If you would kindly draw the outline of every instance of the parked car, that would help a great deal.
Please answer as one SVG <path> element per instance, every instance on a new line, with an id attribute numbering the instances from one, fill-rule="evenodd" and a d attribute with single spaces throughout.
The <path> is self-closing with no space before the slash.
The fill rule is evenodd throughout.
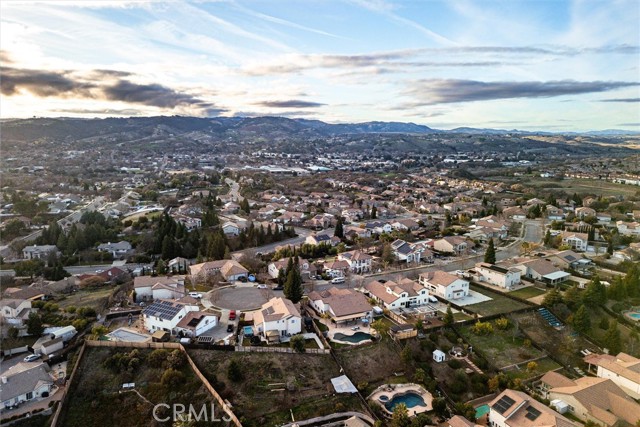
<path id="1" fill-rule="evenodd" d="M 202 294 L 197 292 L 191 292 L 190 291 L 189 296 L 197 299 L 201 299 L 202 298 Z"/>
<path id="2" fill-rule="evenodd" d="M 267 289 L 267 285 L 265 284 L 258 284 L 257 287 L 259 289 Z"/>
<path id="3" fill-rule="evenodd" d="M 345 278 L 343 277 L 337 277 L 331 280 L 332 285 L 333 284 L 340 284 L 345 282 Z"/>
<path id="4" fill-rule="evenodd" d="M 228 324 L 227 328 L 227 332 L 233 332 L 234 330 L 234 325 L 232 324 Z"/>
<path id="5" fill-rule="evenodd" d="M 32 354 L 27 356 L 23 359 L 25 363 L 26 362 L 30 362 L 35 361 L 41 358 L 40 357 L 39 355 L 38 355 Z"/>
<path id="6" fill-rule="evenodd" d="M 236 319 L 236 312 L 235 310 L 231 310 L 229 314 L 229 320 L 232 321 Z"/>
<path id="7" fill-rule="evenodd" d="M 360 327 L 359 326 L 355 326 L 350 329 L 354 331 L 360 330 Z"/>

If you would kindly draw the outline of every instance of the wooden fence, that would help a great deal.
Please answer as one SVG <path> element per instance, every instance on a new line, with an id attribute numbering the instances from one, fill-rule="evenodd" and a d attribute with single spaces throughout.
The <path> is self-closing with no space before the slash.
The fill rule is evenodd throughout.
<path id="1" fill-rule="evenodd" d="M 313 348 L 305 349 L 305 353 L 299 353 L 293 349 L 288 347 L 246 346 L 236 346 L 234 351 L 243 352 L 248 352 L 271 353 L 279 353 L 302 354 L 330 354 L 330 350 L 327 348 L 323 349 L 319 349 Z"/>

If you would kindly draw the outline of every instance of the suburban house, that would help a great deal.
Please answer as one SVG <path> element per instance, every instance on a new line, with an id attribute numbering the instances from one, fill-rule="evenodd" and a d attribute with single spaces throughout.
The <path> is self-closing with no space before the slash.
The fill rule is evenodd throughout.
<path id="1" fill-rule="evenodd" d="M 501 220 L 497 217 L 492 215 L 478 219 L 472 227 L 472 229 L 467 236 L 473 239 L 478 239 L 484 242 L 493 239 L 505 240 L 508 236 L 509 223 Z"/>
<path id="2" fill-rule="evenodd" d="M 341 240 L 335 236 L 330 236 L 326 233 L 317 233 L 319 234 L 314 234 L 306 237 L 305 243 L 312 245 L 316 245 L 325 244 L 335 246 L 339 244 Z"/>
<path id="3" fill-rule="evenodd" d="M 24 325 L 32 311 L 31 299 L 12 299 L 2 298 L 0 302 L 1 317 L 3 321 L 10 325 L 18 327 Z"/>
<path id="4" fill-rule="evenodd" d="M 635 399 L 640 398 L 640 359 L 634 357 L 625 353 L 620 353 L 616 356 L 605 354 L 590 354 L 583 359 L 589 366 L 590 371 L 592 366 L 598 368 L 596 373 L 598 377 L 612 380 L 615 383 L 630 396 Z"/>
<path id="5" fill-rule="evenodd" d="M 188 259 L 181 257 L 177 257 L 168 261 L 167 268 L 171 271 L 182 273 L 186 273 L 188 270 L 188 266 L 192 263 Z"/>
<path id="6" fill-rule="evenodd" d="M 421 246 L 417 246 L 400 239 L 398 239 L 391 243 L 391 247 L 394 255 L 398 261 L 409 263 L 413 262 L 418 263 L 421 261 L 422 250 L 420 250 L 424 248 Z"/>
<path id="7" fill-rule="evenodd" d="M 184 276 L 179 275 L 173 276 L 159 276 L 155 277 L 149 276 L 138 276 L 134 278 L 134 284 L 135 298 L 136 302 L 163 299 L 179 299 L 185 295 Z"/>
<path id="8" fill-rule="evenodd" d="M 552 221 L 554 220 L 559 221 L 564 219 L 565 215 L 565 213 L 563 209 L 556 207 L 552 205 L 547 205 L 546 207 L 546 211 L 547 219 L 551 220 Z"/>
<path id="9" fill-rule="evenodd" d="M 446 236 L 442 238 L 434 241 L 434 249 L 440 252 L 449 253 L 460 255 L 466 252 L 468 248 L 468 244 L 466 239 L 462 237 L 458 236 Z"/>
<path id="10" fill-rule="evenodd" d="M 583 233 L 568 231 L 564 231 L 561 233 L 562 243 L 569 246 L 574 250 L 578 251 L 583 252 L 587 250 L 588 242 L 588 233 Z"/>
<path id="11" fill-rule="evenodd" d="M 610 214 L 602 212 L 598 212 L 596 215 L 597 220 L 599 224 L 602 224 L 607 225 L 611 223 L 612 218 Z"/>
<path id="12" fill-rule="evenodd" d="M 173 219 L 178 223 L 184 226 L 187 231 L 192 231 L 196 229 L 201 228 L 202 221 L 201 219 L 176 213 L 172 215 Z"/>
<path id="13" fill-rule="evenodd" d="M 341 215 L 347 220 L 345 221 L 351 222 L 359 220 L 363 218 L 364 214 L 364 213 L 361 209 L 353 208 L 347 208 L 349 209 L 344 209 L 341 213 Z"/>
<path id="14" fill-rule="evenodd" d="M 48 365 L 43 363 L 25 362 L 21 362 L 3 372 L 0 385 L 1 406 L 3 409 L 14 406 L 20 403 L 43 397 L 48 397 L 53 388 L 54 383 L 53 378 L 49 375 Z"/>
<path id="15" fill-rule="evenodd" d="M 523 392 L 510 389 L 506 389 L 496 397 L 489 404 L 488 425 L 495 427 L 577 427 L 581 425 L 574 422 Z"/>
<path id="16" fill-rule="evenodd" d="M 636 236 L 640 235 L 640 223 L 636 222 L 629 222 L 617 221 L 616 224 L 619 233 L 626 236 Z"/>
<path id="17" fill-rule="evenodd" d="M 555 266 L 552 262 L 545 259 L 535 259 L 515 266 L 515 268 L 520 269 L 522 276 L 535 280 L 541 281 L 551 285 L 555 285 L 564 282 L 572 275 Z"/>
<path id="18" fill-rule="evenodd" d="M 465 297 L 469 294 L 469 282 L 447 272 L 438 270 L 431 272 L 421 273 L 419 277 L 419 283 L 427 289 L 428 289 L 429 293 L 436 295 L 448 300 L 453 300 Z"/>
<path id="19" fill-rule="evenodd" d="M 527 216 L 527 212 L 522 208 L 517 206 L 514 206 L 503 209 L 502 213 L 503 217 L 517 221 L 524 221 Z"/>
<path id="20" fill-rule="evenodd" d="M 300 313 L 296 306 L 289 299 L 275 297 L 262 305 L 261 309 L 254 313 L 253 319 L 255 327 L 259 335 L 263 336 L 268 342 L 278 342 L 280 337 L 289 336 L 300 333 L 302 329 L 301 327 L 302 321 Z"/>
<path id="21" fill-rule="evenodd" d="M 350 266 L 348 262 L 343 260 L 336 260 L 325 263 L 323 267 L 325 273 L 332 277 L 341 277 L 345 276 L 350 269 Z"/>
<path id="22" fill-rule="evenodd" d="M 273 262 L 268 265 L 268 271 L 269 275 L 273 278 L 277 278 L 279 274 L 280 268 L 285 272 L 288 265 L 289 258 L 283 258 Z M 299 269 L 302 276 L 308 278 L 316 275 L 317 269 L 314 264 L 310 263 L 309 261 L 299 257 Z"/>
<path id="23" fill-rule="evenodd" d="M 372 235 L 372 230 L 363 227 L 353 226 L 344 226 L 344 233 L 345 237 L 352 239 L 359 238 L 370 238 Z"/>
<path id="24" fill-rule="evenodd" d="M 584 377 L 572 380 L 556 372 L 549 372 L 540 379 L 543 389 L 548 390 L 546 397 L 557 407 L 563 407 L 568 409 L 569 413 L 584 421 L 591 421 L 606 427 L 615 427 L 629 423 L 628 425 L 635 425 L 640 418 L 640 406 L 617 385 L 611 379 L 605 378 Z"/>
<path id="25" fill-rule="evenodd" d="M 225 222 L 221 227 L 224 234 L 230 236 L 237 236 L 240 234 L 241 228 L 236 223 L 232 222 Z"/>
<path id="26" fill-rule="evenodd" d="M 393 230 L 392 226 L 388 223 L 381 221 L 370 221 L 365 224 L 365 229 L 369 230 L 373 234 L 378 234 L 389 233 Z"/>
<path id="27" fill-rule="evenodd" d="M 373 281 L 364 286 L 363 292 L 380 303 L 386 308 L 391 310 L 403 307 L 418 306 L 428 303 L 429 292 L 420 284 L 408 278 L 404 278 L 398 282 L 392 281 Z"/>
<path id="28" fill-rule="evenodd" d="M 212 261 L 189 266 L 190 275 L 196 278 L 204 279 L 209 276 L 218 273 L 227 281 L 234 281 L 238 280 L 242 277 L 247 278 L 249 271 L 236 261 L 234 260 L 220 260 L 216 261 Z"/>
<path id="29" fill-rule="evenodd" d="M 34 245 L 24 247 L 23 252 L 23 258 L 28 260 L 33 259 L 41 259 L 46 260 L 51 253 L 58 255 L 60 252 L 55 245 Z"/>
<path id="30" fill-rule="evenodd" d="M 569 268 L 577 270 L 585 269 L 593 265 L 593 261 L 571 250 L 566 250 L 551 255 L 546 258 L 559 268 L 565 269 L 569 269 Z"/>
<path id="31" fill-rule="evenodd" d="M 146 307 L 142 312 L 142 316 L 145 327 L 151 334 L 157 331 L 164 331 L 174 335 L 178 334 L 177 325 L 190 311 L 198 311 L 197 305 L 185 304 L 173 301 L 163 300 L 159 300 Z"/>
<path id="32" fill-rule="evenodd" d="M 419 223 L 413 219 L 409 218 L 405 219 L 401 219 L 391 222 L 391 226 L 394 230 L 405 231 L 415 231 L 420 228 Z"/>
<path id="33" fill-rule="evenodd" d="M 308 296 L 312 308 L 320 315 L 327 313 L 333 322 L 337 324 L 352 322 L 365 318 L 370 319 L 372 308 L 367 299 L 362 293 L 349 289 L 340 289 L 333 287 L 321 292 L 312 291 Z"/>
<path id="34" fill-rule="evenodd" d="M 199 311 L 189 311 L 177 324 L 175 328 L 178 334 L 182 333 L 183 336 L 188 337 L 195 338 L 200 336 L 216 326 L 218 323 L 218 317 L 212 314 Z"/>
<path id="35" fill-rule="evenodd" d="M 513 267 L 509 268 L 502 267 L 498 265 L 486 263 L 476 263 L 474 270 L 476 272 L 477 280 L 481 282 L 486 282 L 492 285 L 500 287 L 508 290 L 512 289 L 521 282 L 520 276 L 522 272 L 518 269 Z"/>
<path id="36" fill-rule="evenodd" d="M 338 260 L 342 260 L 347 262 L 351 271 L 358 274 L 363 273 L 370 272 L 371 270 L 373 257 L 372 256 L 360 251 L 352 251 L 348 252 L 343 252 L 338 255 Z"/>
<path id="37" fill-rule="evenodd" d="M 117 258 L 128 255 L 131 250 L 132 250 L 132 246 L 129 242 L 125 241 L 121 241 L 117 243 L 104 243 L 97 246 L 97 250 L 101 252 L 106 252 L 110 253 L 115 258 Z"/>
<path id="38" fill-rule="evenodd" d="M 576 207 L 574 212 L 576 217 L 580 219 L 583 219 L 590 216 L 596 217 L 596 211 L 593 209 L 589 207 L 578 207 L 577 209 Z"/>

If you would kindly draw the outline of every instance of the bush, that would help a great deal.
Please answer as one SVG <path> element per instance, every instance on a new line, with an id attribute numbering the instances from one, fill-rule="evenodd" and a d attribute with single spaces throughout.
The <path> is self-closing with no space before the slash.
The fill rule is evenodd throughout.
<path id="1" fill-rule="evenodd" d="M 242 369 L 240 365 L 237 361 L 238 360 L 232 359 L 229 365 L 227 374 L 229 379 L 234 382 L 238 382 L 242 381 L 243 377 L 243 374 Z"/>
<path id="2" fill-rule="evenodd" d="M 179 387 L 184 380 L 184 374 L 181 372 L 171 368 L 168 368 L 163 374 L 161 378 L 161 384 L 168 388 L 172 388 Z"/>
<path id="3" fill-rule="evenodd" d="M 165 349 L 156 349 L 151 352 L 148 356 L 147 360 L 149 365 L 154 368 L 161 368 L 167 359 L 169 352 Z"/>
<path id="4" fill-rule="evenodd" d="M 506 318 L 502 317 L 503 318 L 496 319 L 494 323 L 495 323 L 497 329 L 501 330 L 505 330 L 509 328 L 511 325 L 510 321 Z"/>
<path id="5" fill-rule="evenodd" d="M 491 335 L 493 332 L 493 327 L 491 323 L 489 322 L 483 322 L 479 321 L 475 323 L 471 329 L 474 334 L 479 335 L 485 336 L 486 335 Z"/>
<path id="6" fill-rule="evenodd" d="M 447 363 L 450 368 L 454 369 L 458 369 L 462 367 L 462 363 L 457 359 L 449 359 L 449 361 Z"/>

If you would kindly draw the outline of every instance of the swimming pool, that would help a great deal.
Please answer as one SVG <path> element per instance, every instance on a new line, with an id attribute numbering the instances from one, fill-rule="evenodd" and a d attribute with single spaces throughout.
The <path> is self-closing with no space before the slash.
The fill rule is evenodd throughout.
<path id="1" fill-rule="evenodd" d="M 636 319 L 640 319 L 640 313 L 636 312 L 631 312 L 633 313 L 628 313 L 628 316 L 633 318 Z"/>
<path id="2" fill-rule="evenodd" d="M 489 405 L 485 404 L 475 408 L 476 412 L 476 419 L 478 419 L 485 415 L 485 414 L 489 413 L 490 410 Z"/>
<path id="3" fill-rule="evenodd" d="M 402 394 L 397 394 L 390 400 L 384 404 L 385 408 L 390 412 L 393 412 L 395 406 L 401 403 L 404 403 L 408 409 L 417 406 L 426 406 L 424 399 L 418 394 L 414 392 L 409 392 Z"/>
<path id="4" fill-rule="evenodd" d="M 352 335 L 347 335 L 340 333 L 334 333 L 333 339 L 337 341 L 343 341 L 353 343 L 359 343 L 366 340 L 370 340 L 373 338 L 370 334 L 362 332 L 357 332 Z"/>

